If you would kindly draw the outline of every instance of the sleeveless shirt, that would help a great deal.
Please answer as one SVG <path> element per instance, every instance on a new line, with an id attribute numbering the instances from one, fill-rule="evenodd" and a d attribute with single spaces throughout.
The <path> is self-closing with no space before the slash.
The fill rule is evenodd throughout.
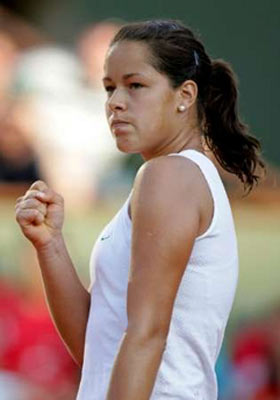
<path id="1" fill-rule="evenodd" d="M 170 155 L 187 157 L 198 166 L 208 185 L 213 199 L 214 209 L 212 220 L 206 232 L 196 238 L 187 267 L 181 280 L 174 304 L 167 341 L 150 400 L 217 400 L 217 384 L 215 372 L 215 364 L 221 347 L 225 328 L 233 302 L 238 276 L 238 257 L 236 237 L 230 205 L 222 182 L 215 166 L 205 155 L 194 150 L 186 150 Z M 92 284 L 91 289 L 91 304 L 86 334 L 84 361 L 77 400 L 105 400 L 114 361 L 127 325 L 126 299 L 130 259 L 131 235 L 132 225 L 128 213 L 130 195 L 121 209 L 105 228 L 96 241 L 91 255 L 90 268 Z"/>

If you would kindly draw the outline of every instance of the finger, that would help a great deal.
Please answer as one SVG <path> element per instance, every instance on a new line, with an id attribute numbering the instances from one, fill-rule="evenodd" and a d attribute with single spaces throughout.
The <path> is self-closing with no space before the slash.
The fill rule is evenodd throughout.
<path id="1" fill-rule="evenodd" d="M 47 189 L 43 191 L 35 190 L 28 190 L 24 196 L 22 200 L 24 201 L 24 200 L 36 198 L 41 201 L 45 203 L 50 203 L 63 204 L 63 197 L 58 194 L 51 189 Z"/>
<path id="2" fill-rule="evenodd" d="M 16 213 L 16 219 L 19 224 L 23 227 L 32 224 L 39 225 L 44 221 L 44 217 L 38 210 L 34 209 L 26 209 L 22 210 L 18 210 Z"/>
<path id="3" fill-rule="evenodd" d="M 47 212 L 47 208 L 46 204 L 43 203 L 35 198 L 31 199 L 24 200 L 20 203 L 19 207 L 22 209 L 35 209 L 39 210 L 42 215 L 45 216 L 46 216 Z"/>
<path id="4" fill-rule="evenodd" d="M 53 203 L 57 204 L 62 206 L 64 202 L 63 197 L 51 189 L 47 188 L 49 189 L 43 190 L 45 191 L 36 192 L 35 197 L 42 201 L 50 204 Z"/>
<path id="5" fill-rule="evenodd" d="M 22 201 L 22 200 L 24 196 L 21 196 L 16 199 L 15 208 L 17 205 L 18 204 Z"/>
<path id="6" fill-rule="evenodd" d="M 38 210 L 37 209 L 38 213 L 35 216 L 34 223 L 35 225 L 39 225 L 43 223 L 45 220 L 45 216 Z"/>
<path id="7" fill-rule="evenodd" d="M 28 199 L 38 198 L 38 195 L 44 192 L 41 192 L 37 190 L 28 190 L 22 198 L 22 201 L 24 201 Z"/>
<path id="8" fill-rule="evenodd" d="M 33 190 L 44 191 L 49 188 L 48 187 L 47 185 L 44 181 L 40 180 L 35 181 L 30 187 L 29 190 Z"/>
<path id="9" fill-rule="evenodd" d="M 21 211 L 23 213 L 27 212 L 27 215 L 31 215 L 29 216 L 32 217 L 32 220 L 25 220 L 26 222 L 23 221 L 22 225 L 30 225 L 28 224 L 38 225 L 42 224 L 45 220 L 45 215 L 40 212 L 40 210 L 36 209 L 25 209 Z M 28 214 L 29 210 L 31 212 Z M 33 214 L 33 218 L 32 216 Z"/>
<path id="10" fill-rule="evenodd" d="M 36 198 L 42 202 L 52 204 L 50 203 L 54 203 L 63 206 L 64 201 L 62 196 L 57 193 L 51 189 L 47 188 L 42 191 L 31 189 L 27 191 L 23 198 L 23 200 L 29 199 Z"/>

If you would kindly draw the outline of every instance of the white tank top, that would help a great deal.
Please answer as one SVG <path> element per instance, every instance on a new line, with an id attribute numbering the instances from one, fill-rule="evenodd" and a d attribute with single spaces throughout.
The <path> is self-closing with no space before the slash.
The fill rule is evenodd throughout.
<path id="1" fill-rule="evenodd" d="M 150 400 L 217 400 L 217 385 L 214 366 L 221 347 L 225 328 L 233 302 L 238 276 L 238 258 L 236 238 L 230 205 L 220 177 L 214 165 L 205 155 L 193 150 L 186 150 L 174 155 L 186 157 L 198 165 L 209 186 L 214 201 L 214 214 L 210 225 L 206 232 L 196 238 L 188 264 L 179 287 L 175 302 L 166 346 Z M 98 238 L 93 249 L 90 263 L 92 284 L 91 291 L 91 304 L 86 335 L 84 363 L 82 370 L 82 376 L 77 400 L 105 400 L 112 368 L 122 337 L 127 327 L 126 297 L 130 263 L 131 221 L 128 214 L 129 196 L 122 208 L 106 227 Z"/>

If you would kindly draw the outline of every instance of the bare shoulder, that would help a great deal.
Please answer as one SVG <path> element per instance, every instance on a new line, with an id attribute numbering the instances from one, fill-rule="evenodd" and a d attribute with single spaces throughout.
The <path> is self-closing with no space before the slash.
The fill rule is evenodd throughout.
<path id="1" fill-rule="evenodd" d="M 208 190 L 206 182 L 198 166 L 191 160 L 185 157 L 179 156 L 163 156 L 151 160 L 145 163 L 139 170 L 134 183 L 134 191 L 136 195 L 142 194 L 143 196 L 151 198 L 152 196 L 160 198 L 163 196 L 169 198 L 170 197 L 174 199 L 184 196 L 184 200 L 190 201 L 193 199 L 198 203 L 199 197 L 203 196 L 204 192 Z"/>
<path id="2" fill-rule="evenodd" d="M 197 223 L 197 236 L 206 231 L 211 222 L 213 211 L 213 200 L 207 183 L 202 173 L 197 165 L 191 160 L 185 157 L 179 156 L 163 156 L 149 161 L 142 166 L 135 179 L 133 195 L 131 201 L 131 212 L 132 220 L 148 218 L 150 222 L 159 219 L 164 219 L 167 224 L 170 219 L 188 223 L 192 219 Z"/>

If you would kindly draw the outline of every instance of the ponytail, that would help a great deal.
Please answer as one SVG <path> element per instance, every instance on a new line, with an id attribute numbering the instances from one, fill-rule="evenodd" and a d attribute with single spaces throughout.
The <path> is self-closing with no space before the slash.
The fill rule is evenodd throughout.
<path id="1" fill-rule="evenodd" d="M 256 172 L 257 167 L 265 169 L 264 162 L 259 158 L 260 146 L 259 141 L 248 133 L 248 127 L 239 119 L 237 105 L 238 94 L 237 85 L 237 80 L 229 64 L 221 60 L 214 60 L 212 63 L 212 70 L 208 89 L 203 102 L 204 120 L 204 135 L 207 146 L 212 150 L 216 158 L 220 164 L 225 170 L 238 176 L 244 185 L 245 189 L 250 192 L 254 185 L 257 184 L 260 177 Z"/>

